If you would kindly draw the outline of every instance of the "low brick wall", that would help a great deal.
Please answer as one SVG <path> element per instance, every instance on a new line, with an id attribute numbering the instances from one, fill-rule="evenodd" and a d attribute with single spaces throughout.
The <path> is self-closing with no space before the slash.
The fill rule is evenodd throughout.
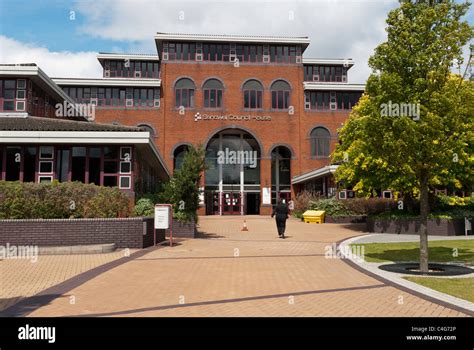
<path id="1" fill-rule="evenodd" d="M 195 221 L 193 220 L 188 223 L 183 223 L 174 219 L 173 220 L 173 228 L 172 226 L 173 233 L 173 237 L 180 237 L 195 238 L 197 233 Z M 169 235 L 169 231 L 167 229 L 167 235 Z"/>
<path id="2" fill-rule="evenodd" d="M 110 218 L 88 219 L 42 219 L 0 220 L 0 245 L 23 245 L 56 246 L 86 245 L 115 243 L 117 248 L 143 248 L 153 245 L 154 237 L 154 232 L 153 228 L 154 224 L 153 218 L 134 217 L 136 218 Z M 165 234 L 164 230 L 157 230 L 157 243 L 165 240 Z"/>
<path id="3" fill-rule="evenodd" d="M 358 223 L 365 223 L 366 221 L 366 216 L 326 216 L 325 219 L 325 223 L 335 223 L 339 224 Z"/>
<path id="4" fill-rule="evenodd" d="M 369 232 L 382 233 L 411 234 L 419 234 L 420 226 L 420 221 L 416 219 L 376 219 L 368 217 L 367 220 L 367 229 Z M 447 236 L 464 235 L 464 219 L 429 219 L 427 224 L 428 234 L 438 236 Z"/>

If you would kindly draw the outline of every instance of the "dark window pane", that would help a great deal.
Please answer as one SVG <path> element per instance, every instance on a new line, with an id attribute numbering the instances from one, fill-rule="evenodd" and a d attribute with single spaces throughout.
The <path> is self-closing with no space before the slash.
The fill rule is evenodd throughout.
<path id="1" fill-rule="evenodd" d="M 117 146 L 107 146 L 105 147 L 104 148 L 104 159 L 117 159 L 119 158 L 118 153 L 119 155 L 119 150 Z"/>
<path id="2" fill-rule="evenodd" d="M 118 170 L 117 161 L 104 161 L 104 173 L 109 174 L 113 174 L 118 172 Z"/>
<path id="3" fill-rule="evenodd" d="M 18 181 L 20 178 L 20 165 L 22 160 L 21 153 L 21 147 L 7 147 L 6 152 L 6 176 L 5 181 Z"/>
<path id="4" fill-rule="evenodd" d="M 36 147 L 25 147 L 24 152 L 24 159 L 23 180 L 25 182 L 34 182 L 35 180 L 36 157 Z"/>
<path id="5" fill-rule="evenodd" d="M 56 168 L 56 176 L 58 181 L 61 182 L 67 182 L 68 180 L 69 164 L 69 155 L 70 151 L 67 149 L 61 149 L 57 151 Z"/>
<path id="6" fill-rule="evenodd" d="M 97 147 L 95 148 L 90 148 L 89 151 L 89 180 L 88 178 L 89 183 L 93 183 L 97 185 L 100 185 L 100 175 L 101 161 L 100 159 L 101 149 Z"/>
<path id="7" fill-rule="evenodd" d="M 117 186 L 117 176 L 104 176 L 104 184 L 102 185 L 109 187 L 113 187 Z"/>
<path id="8" fill-rule="evenodd" d="M 71 181 L 76 181 L 85 182 L 86 159 L 86 147 L 73 147 L 72 150 L 71 179 Z"/>

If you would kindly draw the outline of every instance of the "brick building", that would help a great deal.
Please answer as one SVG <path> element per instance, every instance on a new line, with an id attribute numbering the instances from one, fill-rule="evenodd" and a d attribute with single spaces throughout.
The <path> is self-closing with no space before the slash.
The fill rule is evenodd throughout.
<path id="1" fill-rule="evenodd" d="M 332 175 L 338 165 L 331 164 L 330 155 L 338 141 L 337 132 L 362 94 L 364 85 L 348 84 L 348 72 L 354 63 L 351 59 L 314 59 L 302 57 L 311 40 L 306 37 L 274 37 L 156 33 L 155 38 L 158 55 L 99 53 L 98 59 L 103 68 L 103 79 L 81 79 L 57 78 L 52 80 L 75 102 L 95 104 L 95 122 L 124 127 L 136 127 L 148 131 L 163 159 L 164 167 L 172 172 L 179 167 L 189 144 L 201 144 L 206 150 L 206 161 L 208 168 L 203 176 L 200 214 L 268 214 L 278 198 L 290 199 L 298 190 L 307 189 L 329 196 L 337 191 Z"/>

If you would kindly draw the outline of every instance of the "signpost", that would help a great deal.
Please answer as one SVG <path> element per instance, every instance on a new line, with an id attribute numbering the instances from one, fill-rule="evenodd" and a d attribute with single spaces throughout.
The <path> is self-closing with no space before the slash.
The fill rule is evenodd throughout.
<path id="1" fill-rule="evenodd" d="M 154 245 L 156 245 L 156 229 L 165 229 L 163 230 L 169 229 L 170 235 L 170 246 L 172 246 L 172 231 L 173 213 L 171 204 L 156 204 L 154 212 Z"/>

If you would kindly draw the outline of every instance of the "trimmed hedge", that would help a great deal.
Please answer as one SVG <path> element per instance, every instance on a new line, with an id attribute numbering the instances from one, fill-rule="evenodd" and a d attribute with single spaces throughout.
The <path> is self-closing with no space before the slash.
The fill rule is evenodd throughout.
<path id="1" fill-rule="evenodd" d="M 351 216 L 370 215 L 382 213 L 389 211 L 395 210 L 396 206 L 396 202 L 392 200 L 379 198 L 359 198 L 340 200 L 334 198 L 320 199 L 310 203 L 310 209 L 315 210 L 324 210 L 328 216 Z"/>
<path id="2" fill-rule="evenodd" d="M 130 213 L 128 196 L 117 188 L 97 186 L 93 184 L 85 184 L 78 182 L 70 182 L 60 183 L 54 180 L 51 184 L 39 183 L 28 183 L 0 181 L 0 219 L 41 219 L 80 218 L 105 218 L 128 217 Z"/>

